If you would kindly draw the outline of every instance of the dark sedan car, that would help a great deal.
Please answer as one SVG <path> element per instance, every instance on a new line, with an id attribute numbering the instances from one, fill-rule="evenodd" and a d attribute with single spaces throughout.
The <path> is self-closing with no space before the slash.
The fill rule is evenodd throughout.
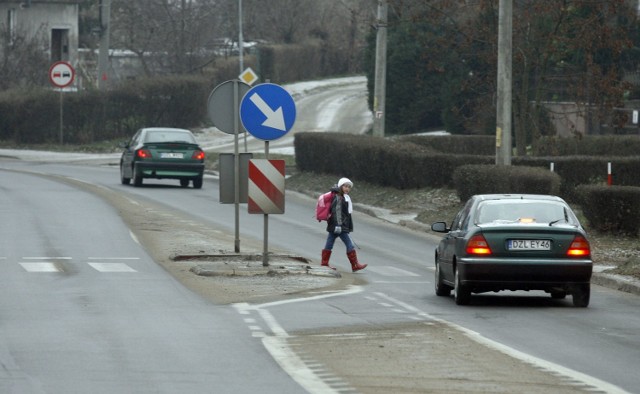
<path id="1" fill-rule="evenodd" d="M 205 152 L 200 147 L 190 130 L 175 128 L 143 128 L 137 131 L 130 141 L 124 145 L 124 150 L 120 162 L 121 184 L 129 184 L 132 178 L 134 186 L 141 186 L 144 178 L 167 179 L 179 179 L 181 187 L 187 187 L 191 180 L 195 189 L 201 189 L 203 182 Z"/>
<path id="2" fill-rule="evenodd" d="M 450 227 L 444 222 L 432 223 L 432 231 L 446 233 L 435 251 L 435 291 L 438 296 L 449 296 L 453 289 L 456 304 L 463 305 L 470 303 L 472 293 L 508 290 L 539 290 L 547 292 L 554 298 L 561 299 L 570 293 L 575 307 L 587 307 L 590 299 L 590 281 L 592 273 L 592 264 L 590 246 L 585 232 L 572 210 L 564 200 L 556 196 L 538 195 L 475 195 L 468 200 L 462 209 L 455 217 Z"/>

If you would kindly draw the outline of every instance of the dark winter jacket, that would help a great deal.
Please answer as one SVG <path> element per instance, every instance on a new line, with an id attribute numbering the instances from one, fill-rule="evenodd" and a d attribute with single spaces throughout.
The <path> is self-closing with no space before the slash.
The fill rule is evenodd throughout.
<path id="1" fill-rule="evenodd" d="M 327 223 L 327 232 L 333 232 L 336 226 L 339 225 L 342 227 L 342 232 L 353 232 L 353 222 L 352 217 L 348 210 L 348 203 L 340 193 L 338 188 L 335 187 L 330 190 L 335 192 L 335 194 L 331 206 L 331 215 Z"/>

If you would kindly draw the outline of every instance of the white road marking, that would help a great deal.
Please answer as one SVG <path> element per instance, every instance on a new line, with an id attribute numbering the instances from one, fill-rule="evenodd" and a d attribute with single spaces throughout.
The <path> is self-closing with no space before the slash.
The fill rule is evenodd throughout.
<path id="1" fill-rule="evenodd" d="M 133 240 L 135 243 L 140 244 L 140 243 L 138 239 L 135 234 L 131 231 L 129 231 L 130 236 Z"/>
<path id="2" fill-rule="evenodd" d="M 136 270 L 123 263 L 109 263 L 89 262 L 88 264 L 96 270 L 100 272 L 137 272 Z"/>
<path id="3" fill-rule="evenodd" d="M 52 257 L 40 256 L 37 256 L 33 257 L 22 257 L 23 260 L 72 260 L 72 258 L 70 257 Z"/>
<path id="4" fill-rule="evenodd" d="M 54 263 L 48 262 L 41 262 L 39 263 L 18 263 L 28 272 L 62 272 L 62 269 Z"/>
<path id="5" fill-rule="evenodd" d="M 405 277 L 403 276 L 417 277 L 421 275 L 415 273 L 398 268 L 389 266 L 368 266 L 367 270 L 381 275 L 388 276 L 400 276 Z"/>
<path id="6" fill-rule="evenodd" d="M 344 391 L 344 388 L 340 390 L 328 385 L 326 379 L 320 376 L 326 371 L 315 371 L 301 359 L 298 356 L 291 348 L 287 340 L 289 335 L 270 312 L 263 308 L 265 308 L 297 302 L 303 302 L 353 294 L 363 291 L 362 287 L 358 286 L 352 286 L 344 291 L 323 294 L 311 297 L 302 298 L 278 301 L 255 305 L 251 305 L 247 303 L 239 303 L 233 305 L 240 314 L 248 314 L 252 310 L 257 311 L 273 335 L 268 335 L 263 332 L 253 332 L 253 337 L 261 337 L 264 346 L 274 359 L 282 368 L 287 373 L 309 393 L 315 393 L 330 394 Z"/>

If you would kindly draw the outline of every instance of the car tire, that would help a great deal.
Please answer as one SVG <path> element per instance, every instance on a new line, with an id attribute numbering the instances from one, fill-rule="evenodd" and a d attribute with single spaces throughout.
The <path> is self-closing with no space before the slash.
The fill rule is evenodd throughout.
<path id="1" fill-rule="evenodd" d="M 456 268 L 455 275 L 455 280 L 454 295 L 455 301 L 457 305 L 469 305 L 471 297 L 471 292 L 467 286 L 461 284 L 459 274 L 459 272 Z"/>
<path id="2" fill-rule="evenodd" d="M 138 174 L 137 170 L 134 166 L 133 173 L 133 183 L 135 187 L 139 187 L 142 186 L 143 182 L 143 178 L 141 174 Z"/>
<path id="3" fill-rule="evenodd" d="M 575 287 L 572 294 L 573 302 L 573 306 L 583 308 L 588 306 L 590 301 L 590 284 L 583 284 Z"/>
<path id="4" fill-rule="evenodd" d="M 189 183 L 189 179 L 187 178 L 184 178 L 180 179 L 180 186 L 184 188 L 188 187 Z"/>
<path id="5" fill-rule="evenodd" d="M 121 163 L 120 167 L 120 171 L 121 183 L 124 185 L 129 185 L 131 180 L 131 178 L 128 178 L 124 176 L 124 169 L 122 163 Z"/>
<path id="6" fill-rule="evenodd" d="M 451 292 L 451 287 L 443 283 L 442 276 L 442 274 L 440 270 L 440 265 L 436 261 L 435 266 L 435 292 L 437 296 L 449 296 Z"/>
<path id="7" fill-rule="evenodd" d="M 203 177 L 201 176 L 198 177 L 193 179 L 193 187 L 196 189 L 201 189 L 203 185 Z"/>

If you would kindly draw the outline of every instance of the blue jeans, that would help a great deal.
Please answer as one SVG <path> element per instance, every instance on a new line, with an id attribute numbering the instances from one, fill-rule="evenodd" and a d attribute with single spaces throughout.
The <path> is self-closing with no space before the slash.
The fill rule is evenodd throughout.
<path id="1" fill-rule="evenodd" d="M 324 248 L 330 250 L 333 248 L 336 238 L 340 238 L 346 247 L 346 252 L 348 253 L 354 249 L 353 241 L 352 242 L 348 232 L 342 232 L 341 234 L 337 235 L 329 231 L 327 238 L 326 243 Z"/>

